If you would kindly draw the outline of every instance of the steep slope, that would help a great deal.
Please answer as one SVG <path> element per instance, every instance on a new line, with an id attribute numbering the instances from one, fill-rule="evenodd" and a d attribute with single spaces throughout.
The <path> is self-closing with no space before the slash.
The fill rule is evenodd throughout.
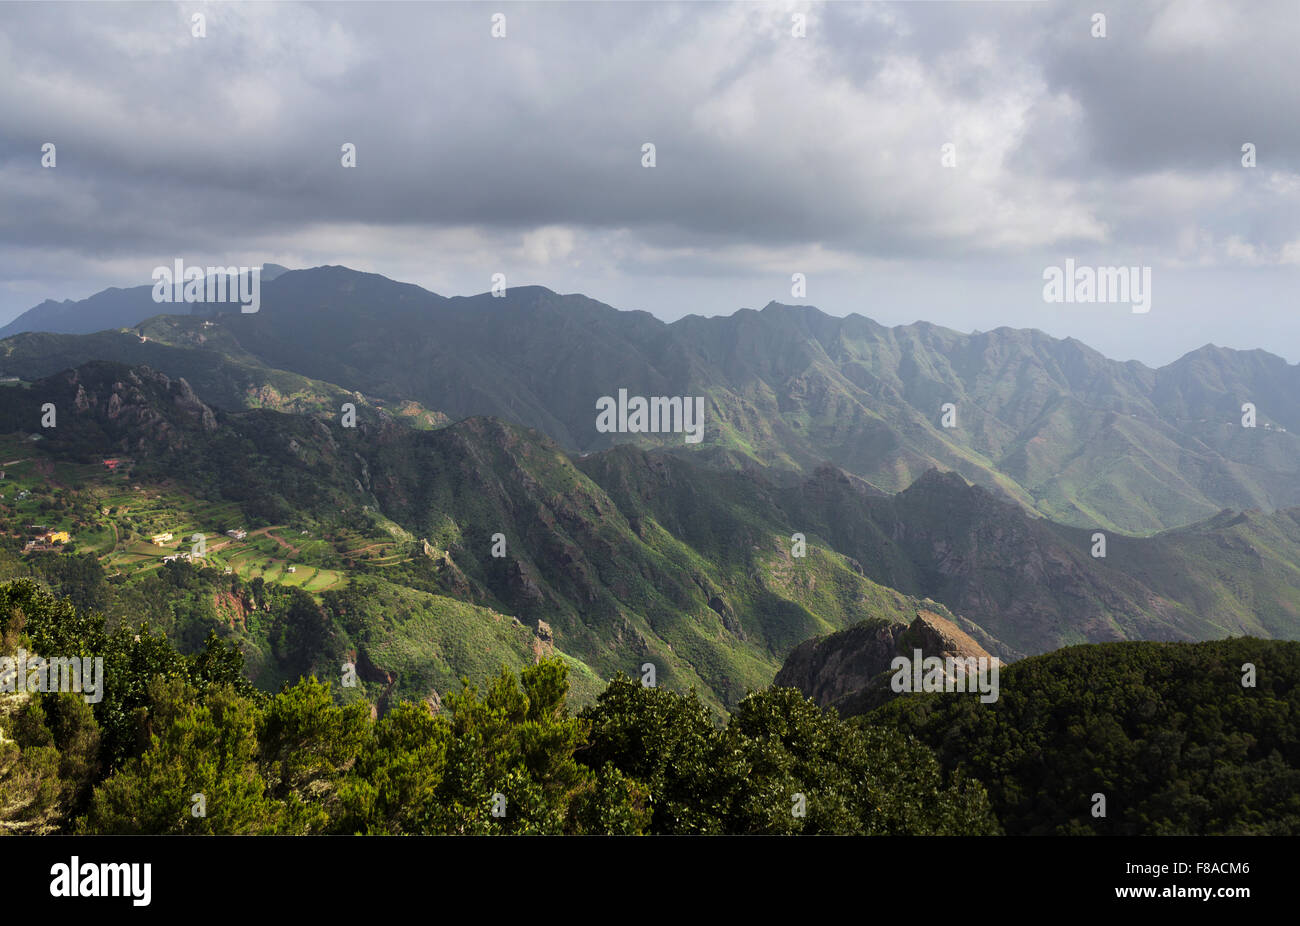
<path id="1" fill-rule="evenodd" d="M 870 497 L 832 479 L 816 480 L 789 491 L 788 505 L 802 511 L 835 548 L 859 561 L 870 578 L 912 595 L 933 597 L 981 628 L 1007 648 L 978 637 L 981 643 L 1004 658 L 1039 653 L 1070 643 L 1129 639 L 1168 640 L 1213 639 L 1237 633 L 1300 639 L 1296 615 L 1300 545 L 1296 541 L 1296 510 L 1251 514 L 1239 521 L 1231 514 L 1145 539 L 1106 532 L 1106 556 L 1093 557 L 1093 532 L 1027 516 L 1021 509 L 952 474 L 931 472 L 902 492 L 887 498 Z M 1229 548 L 1241 554 L 1232 560 L 1223 555 Z"/>
<path id="2" fill-rule="evenodd" d="M 29 386 L 0 390 L 0 431 L 45 438 L 21 443 L 26 452 L 97 469 L 104 456 L 128 456 L 131 483 L 178 484 L 213 506 L 238 505 L 217 527 L 286 525 L 315 537 L 363 533 L 352 547 L 363 551 L 381 543 L 387 553 L 335 555 L 319 564 L 510 615 L 604 677 L 653 664 L 661 684 L 697 687 L 722 706 L 769 682 L 790 650 L 805 640 L 871 619 L 910 622 L 923 601 L 990 652 L 1010 660 L 1075 642 L 1135 639 L 1196 640 L 1240 633 L 1300 638 L 1300 511 L 1225 516 L 1147 539 L 1109 535 L 1107 557 L 1094 558 L 1092 532 L 1052 523 L 951 473 L 930 472 L 894 496 L 827 465 L 796 485 L 775 484 L 763 470 L 720 470 L 696 465 L 691 458 L 627 446 L 575 459 L 540 433 L 491 418 L 472 418 L 438 430 L 418 431 L 374 415 L 347 429 L 336 420 L 258 410 L 229 413 L 205 405 L 187 384 L 147 370 L 94 363 Z M 45 401 L 60 410 L 57 428 L 36 428 Z"/>
<path id="3" fill-rule="evenodd" d="M 606 677 L 620 672 L 636 676 L 651 662 L 661 685 L 695 686 L 716 706 L 729 704 L 770 680 L 786 651 L 803 638 L 851 624 L 868 613 L 899 621 L 914 612 L 916 603 L 861 576 L 847 559 L 822 546 L 796 561 L 783 526 L 738 513 L 714 526 L 742 544 L 736 555 L 717 563 L 646 515 L 627 515 L 548 438 L 502 422 L 477 417 L 437 431 L 416 431 L 376 418 L 349 429 L 318 419 L 259 411 L 228 413 L 205 406 L 185 383 L 148 370 L 92 363 L 27 387 L 0 391 L 0 430 L 32 434 L 45 401 L 59 408 L 59 421 L 30 452 L 91 467 L 106 455 L 131 454 L 129 481 L 154 485 L 179 483 L 201 499 L 239 504 L 248 528 L 284 523 L 315 536 L 360 528 L 389 533 L 409 555 L 360 572 L 386 582 L 519 618 L 538 635 Z M 351 610 L 326 594 L 322 602 L 340 621 Z M 399 594 L 379 586 L 369 597 Z"/>
<path id="4" fill-rule="evenodd" d="M 227 409 L 264 408 L 288 412 L 337 416 L 344 402 L 354 403 L 360 413 L 389 414 L 416 427 L 434 427 L 449 423 L 446 415 L 410 400 L 388 401 L 288 371 L 273 369 L 222 337 L 221 321 L 189 316 L 157 316 L 130 330 L 104 331 L 77 337 L 28 332 L 0 341 L 0 370 L 24 380 L 36 380 L 90 363 L 102 361 L 147 366 L 172 377 L 185 379 L 205 401 Z"/>
<path id="5" fill-rule="evenodd" d="M 1133 639 L 1194 640 L 1244 634 L 1300 639 L 1296 608 L 1300 588 L 1298 510 L 1218 516 L 1193 526 L 1143 539 L 1107 533 L 1107 556 L 1094 558 L 1092 532 L 1029 516 L 1020 507 L 951 473 L 928 472 L 904 491 L 890 496 L 829 466 L 794 486 L 775 486 L 761 474 L 708 471 L 676 457 L 622 448 L 577 462 L 625 511 L 652 518 L 723 564 L 745 546 L 713 527 L 734 520 L 736 511 L 756 523 L 783 525 L 786 535 L 804 533 L 810 551 L 823 546 L 838 552 L 870 580 L 912 596 L 944 602 L 961 628 L 991 652 L 1009 660 L 1079 642 Z M 694 487 L 689 491 L 665 491 L 673 485 Z"/>
<path id="6" fill-rule="evenodd" d="M 582 296 L 560 295 L 536 286 L 511 287 L 501 299 L 488 294 L 447 299 L 413 286 L 339 267 L 286 272 L 264 284 L 261 312 L 211 315 L 221 335 L 199 343 L 184 325 L 155 326 L 155 337 L 363 392 L 391 403 L 411 400 L 452 417 L 491 416 L 538 428 L 571 451 L 595 452 L 626 441 L 694 455 L 724 469 L 759 464 L 793 479 L 828 461 L 889 492 L 902 490 L 929 468 L 949 469 L 1062 523 L 1144 534 L 1204 519 L 1225 508 L 1300 506 L 1300 368 L 1265 353 L 1206 348 L 1160 370 L 1110 360 L 1074 340 L 1009 329 L 966 335 L 925 323 L 888 328 L 856 315 L 836 319 L 811 308 L 776 304 L 723 317 L 688 317 L 667 325 L 642 312 L 622 312 Z M 596 401 L 623 388 L 642 396 L 703 396 L 706 410 L 705 441 L 687 446 L 682 435 L 610 434 L 596 431 Z M 88 359 L 144 360 L 124 353 L 123 341 L 74 349 L 64 341 L 27 342 L 6 359 L 27 378 L 52 372 L 72 354 Z M 1258 407 L 1259 427 L 1241 427 L 1241 406 L 1249 401 Z M 180 356 L 147 361 L 176 376 Z M 941 407 L 954 406 L 955 427 L 944 427 Z"/>

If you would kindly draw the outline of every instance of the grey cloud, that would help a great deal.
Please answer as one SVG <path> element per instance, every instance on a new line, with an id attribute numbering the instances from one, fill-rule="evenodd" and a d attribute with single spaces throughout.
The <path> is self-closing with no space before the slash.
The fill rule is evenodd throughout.
<path id="1" fill-rule="evenodd" d="M 260 247 L 273 259 L 350 264 L 398 276 L 414 267 L 447 282 L 481 279 L 485 262 L 546 257 L 521 273 L 561 290 L 573 279 L 643 279 L 659 271 L 653 310 L 693 301 L 682 291 L 703 276 L 789 279 L 776 254 L 831 253 L 832 263 L 913 262 L 898 278 L 933 276 L 945 261 L 983 260 L 1018 293 L 1024 267 L 1092 253 L 1128 262 L 1223 260 L 1234 235 L 1271 260 L 1300 235 L 1294 192 L 1278 193 L 1296 169 L 1296 126 L 1295 21 L 1284 5 L 1254 4 L 1224 34 L 1171 27 L 1168 4 L 1111 12 L 1107 40 L 1087 36 L 1092 6 L 1079 3 L 809 4 L 810 38 L 790 39 L 788 5 L 689 3 L 351 4 L 206 4 L 209 38 L 190 39 L 187 4 L 0 5 L 0 315 L 13 315 L 41 284 L 59 298 L 95 281 L 125 286 L 170 255 L 232 260 Z M 402 248 L 464 227 L 475 233 L 436 260 L 464 260 L 471 269 L 423 267 Z M 1001 299 L 955 288 L 969 303 L 970 327 L 994 328 Z M 547 226 L 568 228 L 574 251 L 522 247 L 523 237 Z M 1258 142 L 1262 168 L 1246 179 L 1236 161 L 1239 139 Z M 36 167 L 43 141 L 59 144 L 56 172 Z M 498 9 L 508 14 L 508 39 L 491 39 L 488 17 Z M 939 145 L 959 142 L 958 171 L 939 167 Z M 339 145 L 358 145 L 358 169 L 339 167 Z M 658 167 L 639 166 L 644 141 L 658 146 Z M 1190 234 L 1205 253 L 1186 254 Z"/>

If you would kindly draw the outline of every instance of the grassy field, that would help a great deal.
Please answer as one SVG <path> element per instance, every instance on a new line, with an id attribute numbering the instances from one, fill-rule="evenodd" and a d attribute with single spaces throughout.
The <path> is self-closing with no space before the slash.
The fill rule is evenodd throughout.
<path id="1" fill-rule="evenodd" d="M 379 567 L 401 563 L 408 558 L 401 544 L 390 537 L 377 539 L 355 530 L 334 531 L 327 537 L 284 524 L 250 528 L 236 503 L 199 498 L 168 482 L 142 484 L 130 479 L 130 459 L 123 459 L 114 471 L 102 463 L 49 462 L 31 440 L 13 434 L 0 436 L 0 531 L 28 540 L 34 532 L 30 524 L 68 532 L 73 536 L 67 550 L 95 553 L 108 573 L 134 575 L 162 567 L 165 556 L 193 551 L 195 534 L 203 535 L 206 563 L 218 569 L 228 568 L 245 580 L 257 579 L 318 593 L 346 584 L 349 564 Z M 242 541 L 227 537 L 225 531 L 236 529 L 248 531 Z M 172 539 L 155 545 L 152 536 L 170 532 Z"/>

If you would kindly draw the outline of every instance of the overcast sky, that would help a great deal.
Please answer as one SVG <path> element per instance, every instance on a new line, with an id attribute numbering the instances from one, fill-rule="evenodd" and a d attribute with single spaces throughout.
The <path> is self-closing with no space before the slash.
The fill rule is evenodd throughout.
<path id="1" fill-rule="evenodd" d="M 923 319 L 966 331 L 1010 325 L 1077 337 L 1110 356 L 1161 365 L 1206 342 L 1300 357 L 1300 3 L 1163 2 L 499 3 L 0 3 L 0 323 L 47 298 L 82 298 L 108 286 L 144 285 L 156 265 L 344 264 L 454 295 L 487 291 L 493 274 L 671 318 L 801 301 L 838 315 L 858 312 L 890 325 Z M 1069 258 L 1084 266 L 1151 266 L 1151 312 L 1137 315 L 1125 304 L 1046 304 L 1043 271 Z M 1105 38 L 1094 38 L 1093 12 L 1109 7 Z M 791 297 L 791 273 L 807 275 L 807 297 Z M 41 168 L 43 143 L 56 144 L 57 167 Z M 342 144 L 356 144 L 357 167 L 340 165 Z M 192 14 L 205 13 L 207 38 L 192 37 Z M 806 14 L 806 38 L 792 37 L 792 13 Z M 492 38 L 492 14 L 505 13 L 506 37 Z M 1243 167 L 1242 144 L 1255 144 L 1257 167 Z M 645 142 L 656 145 L 656 167 L 641 166 Z M 951 142 L 957 166 L 940 163 Z"/>

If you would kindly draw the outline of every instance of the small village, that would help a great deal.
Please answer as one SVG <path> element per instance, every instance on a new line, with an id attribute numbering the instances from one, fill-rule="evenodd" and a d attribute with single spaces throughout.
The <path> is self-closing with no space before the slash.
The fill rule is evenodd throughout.
<path id="1" fill-rule="evenodd" d="M 176 564 L 189 564 L 250 581 L 257 578 L 317 594 L 346 584 L 348 571 L 360 564 L 380 568 L 407 560 L 411 552 L 396 538 L 354 529 L 333 530 L 322 535 L 301 525 L 250 525 L 237 504 L 200 498 L 183 486 L 164 480 L 142 479 L 135 471 L 136 460 L 125 456 L 102 456 L 86 462 L 59 461 L 32 447 L 23 434 L 0 436 L 0 543 L 21 556 L 93 554 L 110 578 L 140 575 Z"/>

